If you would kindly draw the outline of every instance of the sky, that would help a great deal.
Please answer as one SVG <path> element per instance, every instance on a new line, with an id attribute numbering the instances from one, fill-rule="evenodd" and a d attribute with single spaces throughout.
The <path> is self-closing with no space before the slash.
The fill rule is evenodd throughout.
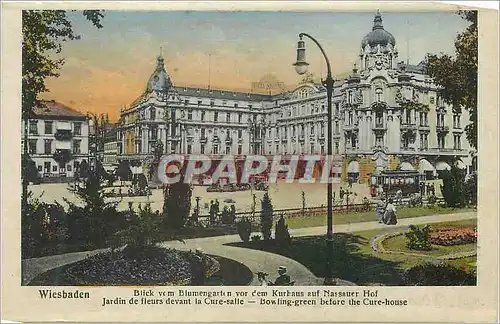
<path id="1" fill-rule="evenodd" d="M 103 29 L 96 29 L 78 13 L 70 13 L 75 32 L 81 35 L 81 39 L 64 43 L 61 56 L 65 58 L 65 64 L 60 71 L 60 77 L 48 79 L 47 84 L 50 91 L 43 98 L 59 101 L 84 112 L 109 113 L 111 119 L 116 120 L 119 114 L 120 107 L 129 106 L 142 92 L 149 77 L 155 68 L 157 56 L 162 52 L 167 70 L 176 86 L 207 87 L 210 81 L 211 88 L 250 92 L 252 83 L 269 73 L 292 88 L 302 79 L 295 72 L 291 64 L 295 61 L 298 33 L 305 32 L 314 36 L 323 46 L 330 60 L 333 75 L 347 75 L 358 58 L 361 41 L 365 35 L 371 31 L 375 12 L 219 12 L 159 11 L 153 12 L 107 11 L 102 21 Z M 395 37 L 400 60 L 418 64 L 428 52 L 454 54 L 454 40 L 457 34 L 466 28 L 468 23 L 452 12 L 425 12 L 413 13 L 381 12 L 384 28 Z M 306 40 L 306 57 L 310 65 L 309 71 L 317 77 L 325 75 L 326 69 L 324 61 L 318 48 L 311 42 Z"/>

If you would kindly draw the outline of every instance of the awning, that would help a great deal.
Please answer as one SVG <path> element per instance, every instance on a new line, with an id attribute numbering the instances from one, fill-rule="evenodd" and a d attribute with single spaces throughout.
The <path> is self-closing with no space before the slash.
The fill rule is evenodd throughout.
<path id="1" fill-rule="evenodd" d="M 447 170 L 451 170 L 451 168 L 449 164 L 445 162 L 441 161 L 436 163 L 436 170 L 439 171 Z"/>
<path id="2" fill-rule="evenodd" d="M 455 164 L 457 168 L 462 169 L 467 169 L 467 168 L 463 161 L 459 160 L 457 160 Z"/>
<path id="3" fill-rule="evenodd" d="M 56 130 L 67 130 L 71 131 L 72 129 L 71 124 L 70 122 L 62 121 L 57 121 L 56 126 Z"/>
<path id="4" fill-rule="evenodd" d="M 402 162 L 399 166 L 399 170 L 404 171 L 412 171 L 416 169 L 410 164 L 412 163 L 406 162 Z"/>
<path id="5" fill-rule="evenodd" d="M 359 173 L 359 163 L 356 161 L 351 161 L 348 166 L 348 173 Z"/>
<path id="6" fill-rule="evenodd" d="M 433 165 L 427 160 L 425 159 L 421 159 L 419 163 L 419 170 L 425 172 L 435 171 L 435 169 Z"/>

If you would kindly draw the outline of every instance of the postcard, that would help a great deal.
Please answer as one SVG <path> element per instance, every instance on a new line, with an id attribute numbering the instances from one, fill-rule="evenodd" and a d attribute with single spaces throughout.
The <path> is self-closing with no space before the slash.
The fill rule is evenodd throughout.
<path id="1" fill-rule="evenodd" d="M 2 24 L 2 319 L 11 321 L 322 322 L 493 322 L 498 320 L 498 17 L 496 11 L 431 3 L 203 2 L 116 3 L 102 2 L 3 3 Z"/>

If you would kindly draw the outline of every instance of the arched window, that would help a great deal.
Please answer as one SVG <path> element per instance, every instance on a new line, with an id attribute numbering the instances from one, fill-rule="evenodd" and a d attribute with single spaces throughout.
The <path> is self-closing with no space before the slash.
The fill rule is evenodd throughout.
<path id="1" fill-rule="evenodd" d="M 375 91 L 376 96 L 376 100 L 377 102 L 381 102 L 383 99 L 383 90 L 381 88 L 377 88 Z"/>

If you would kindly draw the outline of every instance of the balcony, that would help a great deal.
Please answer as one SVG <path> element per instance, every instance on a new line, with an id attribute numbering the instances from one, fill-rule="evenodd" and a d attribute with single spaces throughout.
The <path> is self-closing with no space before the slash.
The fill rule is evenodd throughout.
<path id="1" fill-rule="evenodd" d="M 305 140 L 305 136 L 303 135 L 299 135 L 299 137 L 298 138 L 300 142 L 304 142 Z"/>
<path id="2" fill-rule="evenodd" d="M 372 128 L 372 130 L 377 131 L 385 131 L 387 130 L 386 126 L 382 123 L 376 123 Z"/>
<path id="3" fill-rule="evenodd" d="M 55 133 L 54 136 L 56 140 L 61 141 L 68 141 L 72 139 L 73 135 L 71 131 L 72 130 L 62 130 L 58 129 Z"/>
<path id="4" fill-rule="evenodd" d="M 384 152 L 388 150 L 388 147 L 387 147 L 383 145 L 377 144 L 379 145 L 375 145 L 371 147 L 371 150 L 374 151 L 384 151 Z"/>
<path id="5" fill-rule="evenodd" d="M 228 145 L 232 145 L 233 141 L 232 138 L 226 138 L 225 142 L 227 146 Z"/>
<path id="6" fill-rule="evenodd" d="M 430 128 L 428 124 L 420 124 L 419 126 L 418 124 L 418 129 L 422 131 L 423 130 L 430 130 Z"/>
<path id="7" fill-rule="evenodd" d="M 206 136 L 202 136 L 200 139 L 200 143 L 202 144 L 206 144 L 208 140 Z"/>
<path id="8" fill-rule="evenodd" d="M 400 128 L 402 130 L 406 130 L 415 131 L 417 128 L 416 124 L 412 123 L 401 123 Z"/>
<path id="9" fill-rule="evenodd" d="M 438 125 L 437 127 L 436 125 L 436 132 L 439 134 L 444 134 L 449 132 L 449 127 L 447 126 Z"/>

